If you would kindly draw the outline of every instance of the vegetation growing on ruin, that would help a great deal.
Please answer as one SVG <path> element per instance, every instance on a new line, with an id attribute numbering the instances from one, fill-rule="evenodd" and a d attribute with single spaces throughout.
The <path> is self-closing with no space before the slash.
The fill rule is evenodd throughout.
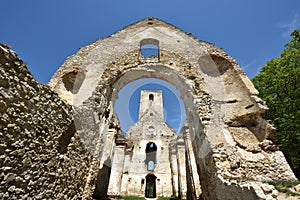
<path id="1" fill-rule="evenodd" d="M 293 192 L 293 188 L 300 183 L 300 182 L 294 182 L 284 181 L 280 181 L 278 182 L 269 182 L 269 184 L 273 185 L 275 188 L 276 189 L 280 192 L 285 193 L 292 196 L 300 196 L 300 194 L 295 192 L 294 190 Z"/>

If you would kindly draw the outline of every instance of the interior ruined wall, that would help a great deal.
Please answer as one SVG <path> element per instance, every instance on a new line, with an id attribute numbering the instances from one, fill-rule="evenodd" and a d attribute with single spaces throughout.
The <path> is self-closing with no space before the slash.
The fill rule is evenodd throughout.
<path id="1" fill-rule="evenodd" d="M 83 195 L 85 184 L 87 177 L 86 169 L 88 168 L 91 158 L 76 134 L 70 141 L 70 137 L 74 135 L 75 130 L 72 117 L 72 111 L 71 106 L 64 104 L 56 93 L 51 90 L 49 86 L 38 83 L 28 71 L 26 66 L 8 46 L 0 44 L 0 114 L 1 112 L 0 122 L 0 199 L 66 199 L 80 199 Z"/>
<path id="2" fill-rule="evenodd" d="M 179 188 L 179 197 L 184 200 L 187 199 L 187 192 L 188 190 L 186 168 L 186 155 L 185 157 L 186 152 L 185 143 L 183 138 L 179 137 L 177 140 L 176 144 L 177 156 L 177 161 L 179 180 L 178 178 Z"/>
<path id="3" fill-rule="evenodd" d="M 180 131 L 179 136 L 180 136 L 184 139 L 185 147 L 185 158 L 186 166 L 187 194 L 187 199 L 199 199 L 201 195 L 202 192 L 201 187 L 199 175 L 197 170 L 197 166 L 194 152 L 191 139 L 189 132 L 187 120 L 184 124 Z"/>

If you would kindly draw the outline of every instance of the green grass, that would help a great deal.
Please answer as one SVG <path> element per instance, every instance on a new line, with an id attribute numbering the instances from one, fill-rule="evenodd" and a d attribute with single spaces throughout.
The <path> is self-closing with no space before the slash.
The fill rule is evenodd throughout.
<path id="1" fill-rule="evenodd" d="M 293 196 L 300 196 L 300 194 L 298 193 L 296 193 L 290 190 L 292 188 L 298 184 L 300 183 L 300 182 L 295 182 L 283 181 L 280 181 L 276 182 L 267 182 L 270 184 L 274 186 L 276 190 L 280 191 L 279 192 L 287 194 Z"/>
<path id="2" fill-rule="evenodd" d="M 129 200 L 145 200 L 145 198 L 144 197 L 130 196 L 124 196 L 120 199 Z"/>
<path id="3" fill-rule="evenodd" d="M 179 200 L 179 198 L 174 196 L 175 197 L 159 197 L 158 200 Z"/>

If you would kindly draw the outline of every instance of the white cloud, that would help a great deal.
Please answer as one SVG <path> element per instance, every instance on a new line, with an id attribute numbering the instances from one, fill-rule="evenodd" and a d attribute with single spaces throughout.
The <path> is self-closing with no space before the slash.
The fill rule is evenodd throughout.
<path id="1" fill-rule="evenodd" d="M 292 19 L 286 22 L 282 22 L 278 24 L 278 27 L 282 29 L 283 29 L 282 37 L 284 38 L 288 38 L 293 30 L 298 29 L 300 28 L 300 16 L 298 14 L 294 14 L 292 17 Z"/>

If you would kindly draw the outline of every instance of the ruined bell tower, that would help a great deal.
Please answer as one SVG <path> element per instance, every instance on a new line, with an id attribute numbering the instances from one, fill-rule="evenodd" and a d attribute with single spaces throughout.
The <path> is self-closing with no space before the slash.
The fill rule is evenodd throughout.
<path id="1" fill-rule="evenodd" d="M 142 120 L 143 116 L 149 114 L 150 116 L 154 116 L 158 119 L 164 119 L 163 105 L 162 92 L 160 91 L 155 91 L 143 90 L 145 91 L 141 91 L 140 100 L 139 121 L 140 120 Z"/>

